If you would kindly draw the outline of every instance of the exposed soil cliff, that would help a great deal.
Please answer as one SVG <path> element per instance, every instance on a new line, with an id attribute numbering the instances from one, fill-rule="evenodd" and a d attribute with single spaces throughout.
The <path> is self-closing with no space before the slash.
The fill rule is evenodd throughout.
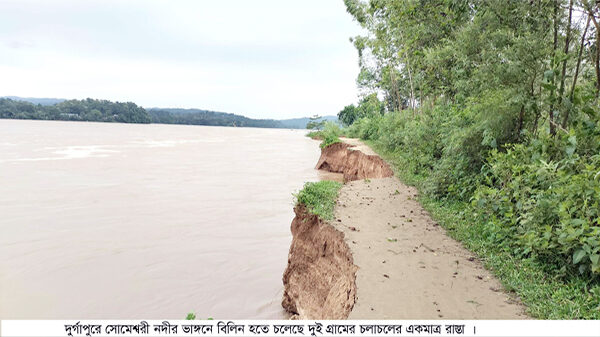
<path id="1" fill-rule="evenodd" d="M 320 158 L 315 169 L 326 170 L 332 172 L 344 173 L 344 181 L 351 181 L 363 179 L 382 178 L 393 176 L 393 172 L 389 165 L 378 156 L 374 154 L 368 154 L 352 145 L 344 142 L 340 142 L 328 146 L 322 149 Z"/>
<path id="2" fill-rule="evenodd" d="M 288 265 L 283 277 L 284 286 L 283 307 L 293 315 L 291 319 L 346 319 L 354 306 L 356 290 L 355 275 L 357 268 L 354 264 L 352 255 L 349 248 L 344 239 L 344 235 L 333 226 L 315 215 L 309 213 L 304 205 L 297 205 L 294 210 L 296 215 L 292 222 L 291 227 L 293 238 L 288 257 Z"/>

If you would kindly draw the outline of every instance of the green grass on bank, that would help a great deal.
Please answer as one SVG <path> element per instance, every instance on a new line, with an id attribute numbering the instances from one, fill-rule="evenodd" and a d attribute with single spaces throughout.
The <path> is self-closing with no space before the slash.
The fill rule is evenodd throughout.
<path id="1" fill-rule="evenodd" d="M 343 184 L 333 181 L 326 181 L 312 182 L 307 182 L 304 186 L 295 196 L 297 204 L 304 204 L 310 213 L 317 215 L 323 219 L 328 220 L 333 219 L 334 208 L 339 191 Z"/>
<path id="2" fill-rule="evenodd" d="M 320 130 L 315 130 L 317 131 L 312 131 L 306 134 L 306 136 L 312 139 L 317 140 L 322 140 L 322 131 Z"/>
<path id="3" fill-rule="evenodd" d="M 330 122 L 326 122 L 322 130 L 318 130 L 309 132 L 306 136 L 314 139 L 322 141 L 320 145 L 321 148 L 324 148 L 330 145 L 341 142 L 339 138 L 342 134 L 342 130 L 336 123 Z"/>
<path id="4" fill-rule="evenodd" d="M 449 236 L 463 243 L 466 248 L 478 255 L 484 265 L 496 275 L 507 291 L 515 293 L 527 307 L 527 313 L 534 318 L 543 319 L 600 319 L 600 286 L 584 276 L 561 277 L 548 271 L 546 266 L 538 260 L 531 258 L 522 259 L 514 255 L 511 251 L 489 239 L 490 230 L 486 226 L 486 222 L 469 203 L 457 201 L 435 199 L 423 191 L 428 177 L 411 172 L 405 164 L 410 160 L 404 153 L 387 151 L 384 146 L 375 141 L 366 141 L 367 144 L 393 166 L 396 176 L 406 183 L 420 189 L 419 200 L 423 206 L 440 225 L 446 229 Z"/>

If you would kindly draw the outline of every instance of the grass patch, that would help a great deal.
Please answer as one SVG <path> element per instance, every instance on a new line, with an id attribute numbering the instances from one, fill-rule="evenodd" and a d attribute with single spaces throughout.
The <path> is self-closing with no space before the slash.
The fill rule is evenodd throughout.
<path id="1" fill-rule="evenodd" d="M 334 136 L 326 135 L 320 145 L 321 148 L 324 148 L 331 145 L 336 143 L 340 143 L 341 141 L 338 136 Z"/>
<path id="2" fill-rule="evenodd" d="M 328 220 L 333 219 L 333 212 L 337 197 L 342 184 L 338 182 L 325 180 L 325 181 L 305 183 L 304 187 L 296 194 L 294 194 L 297 204 L 304 204 L 310 213 L 317 215 L 323 219 Z"/>
<path id="3" fill-rule="evenodd" d="M 323 140 L 322 131 L 320 130 L 316 130 L 318 131 L 312 131 L 306 134 L 306 136 L 312 139 L 317 140 Z"/>
<path id="4" fill-rule="evenodd" d="M 423 174 L 416 174 L 405 164 L 410 160 L 405 153 L 386 151 L 384 146 L 373 141 L 365 141 L 368 145 L 392 165 L 396 174 L 402 181 L 419 189 L 419 201 L 437 222 L 446 229 L 449 236 L 463 243 L 465 247 L 477 255 L 483 263 L 500 281 L 507 291 L 515 293 L 527 307 L 527 313 L 534 318 L 543 319 L 600 319 L 600 285 L 582 276 L 563 278 L 547 272 L 544 265 L 534 259 L 522 259 L 512 254 L 510 250 L 497 244 L 489 237 L 490 231 L 486 227 L 486 223 L 471 205 L 465 202 L 437 199 L 427 195 L 424 190 L 428 177 Z"/>

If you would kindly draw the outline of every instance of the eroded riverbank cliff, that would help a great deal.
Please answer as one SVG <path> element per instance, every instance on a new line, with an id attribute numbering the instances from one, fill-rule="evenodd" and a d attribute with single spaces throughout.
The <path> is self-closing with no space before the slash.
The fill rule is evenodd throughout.
<path id="1" fill-rule="evenodd" d="M 353 144 L 346 142 L 340 142 L 328 146 L 322 149 L 320 158 L 316 166 L 316 169 L 324 170 L 343 174 L 345 182 L 362 179 L 381 178 L 389 177 L 393 175 L 393 171 L 387 163 L 377 155 L 367 148 L 363 150 L 357 144 Z"/>
<path id="2" fill-rule="evenodd" d="M 355 273 L 358 268 L 354 265 L 352 254 L 342 232 L 336 228 L 338 222 L 334 225 L 309 212 L 303 204 L 295 207 L 295 217 L 292 222 L 291 229 L 293 237 L 288 257 L 288 265 L 283 275 L 284 291 L 282 305 L 291 314 L 293 319 L 346 319 L 354 306 L 356 295 Z M 391 168 L 377 155 L 347 142 L 333 144 L 322 149 L 320 158 L 316 168 L 330 172 L 343 173 L 345 182 L 359 179 L 389 177 L 393 175 Z"/>
<path id="3" fill-rule="evenodd" d="M 344 235 L 333 226 L 307 210 L 305 206 L 300 204 L 296 206 L 294 210 L 296 215 L 292 222 L 291 229 L 293 238 L 288 257 L 288 265 L 283 277 L 283 281 L 285 286 L 282 305 L 291 314 L 293 319 L 343 319 L 347 318 L 354 305 L 356 292 L 355 275 L 356 270 L 350 250 L 344 239 Z"/>

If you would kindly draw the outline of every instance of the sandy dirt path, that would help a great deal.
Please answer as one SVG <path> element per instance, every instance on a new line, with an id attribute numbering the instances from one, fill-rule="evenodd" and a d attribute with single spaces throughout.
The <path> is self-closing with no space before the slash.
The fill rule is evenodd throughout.
<path id="1" fill-rule="evenodd" d="M 347 182 L 341 190 L 335 211 L 334 226 L 345 234 L 345 239 L 353 254 L 354 262 L 359 268 L 356 274 L 357 301 L 348 319 L 526 319 L 523 306 L 504 292 L 500 283 L 481 264 L 475 257 L 458 242 L 446 235 L 445 230 L 435 223 L 415 199 L 417 192 L 415 188 L 404 185 L 395 177 Z"/>

